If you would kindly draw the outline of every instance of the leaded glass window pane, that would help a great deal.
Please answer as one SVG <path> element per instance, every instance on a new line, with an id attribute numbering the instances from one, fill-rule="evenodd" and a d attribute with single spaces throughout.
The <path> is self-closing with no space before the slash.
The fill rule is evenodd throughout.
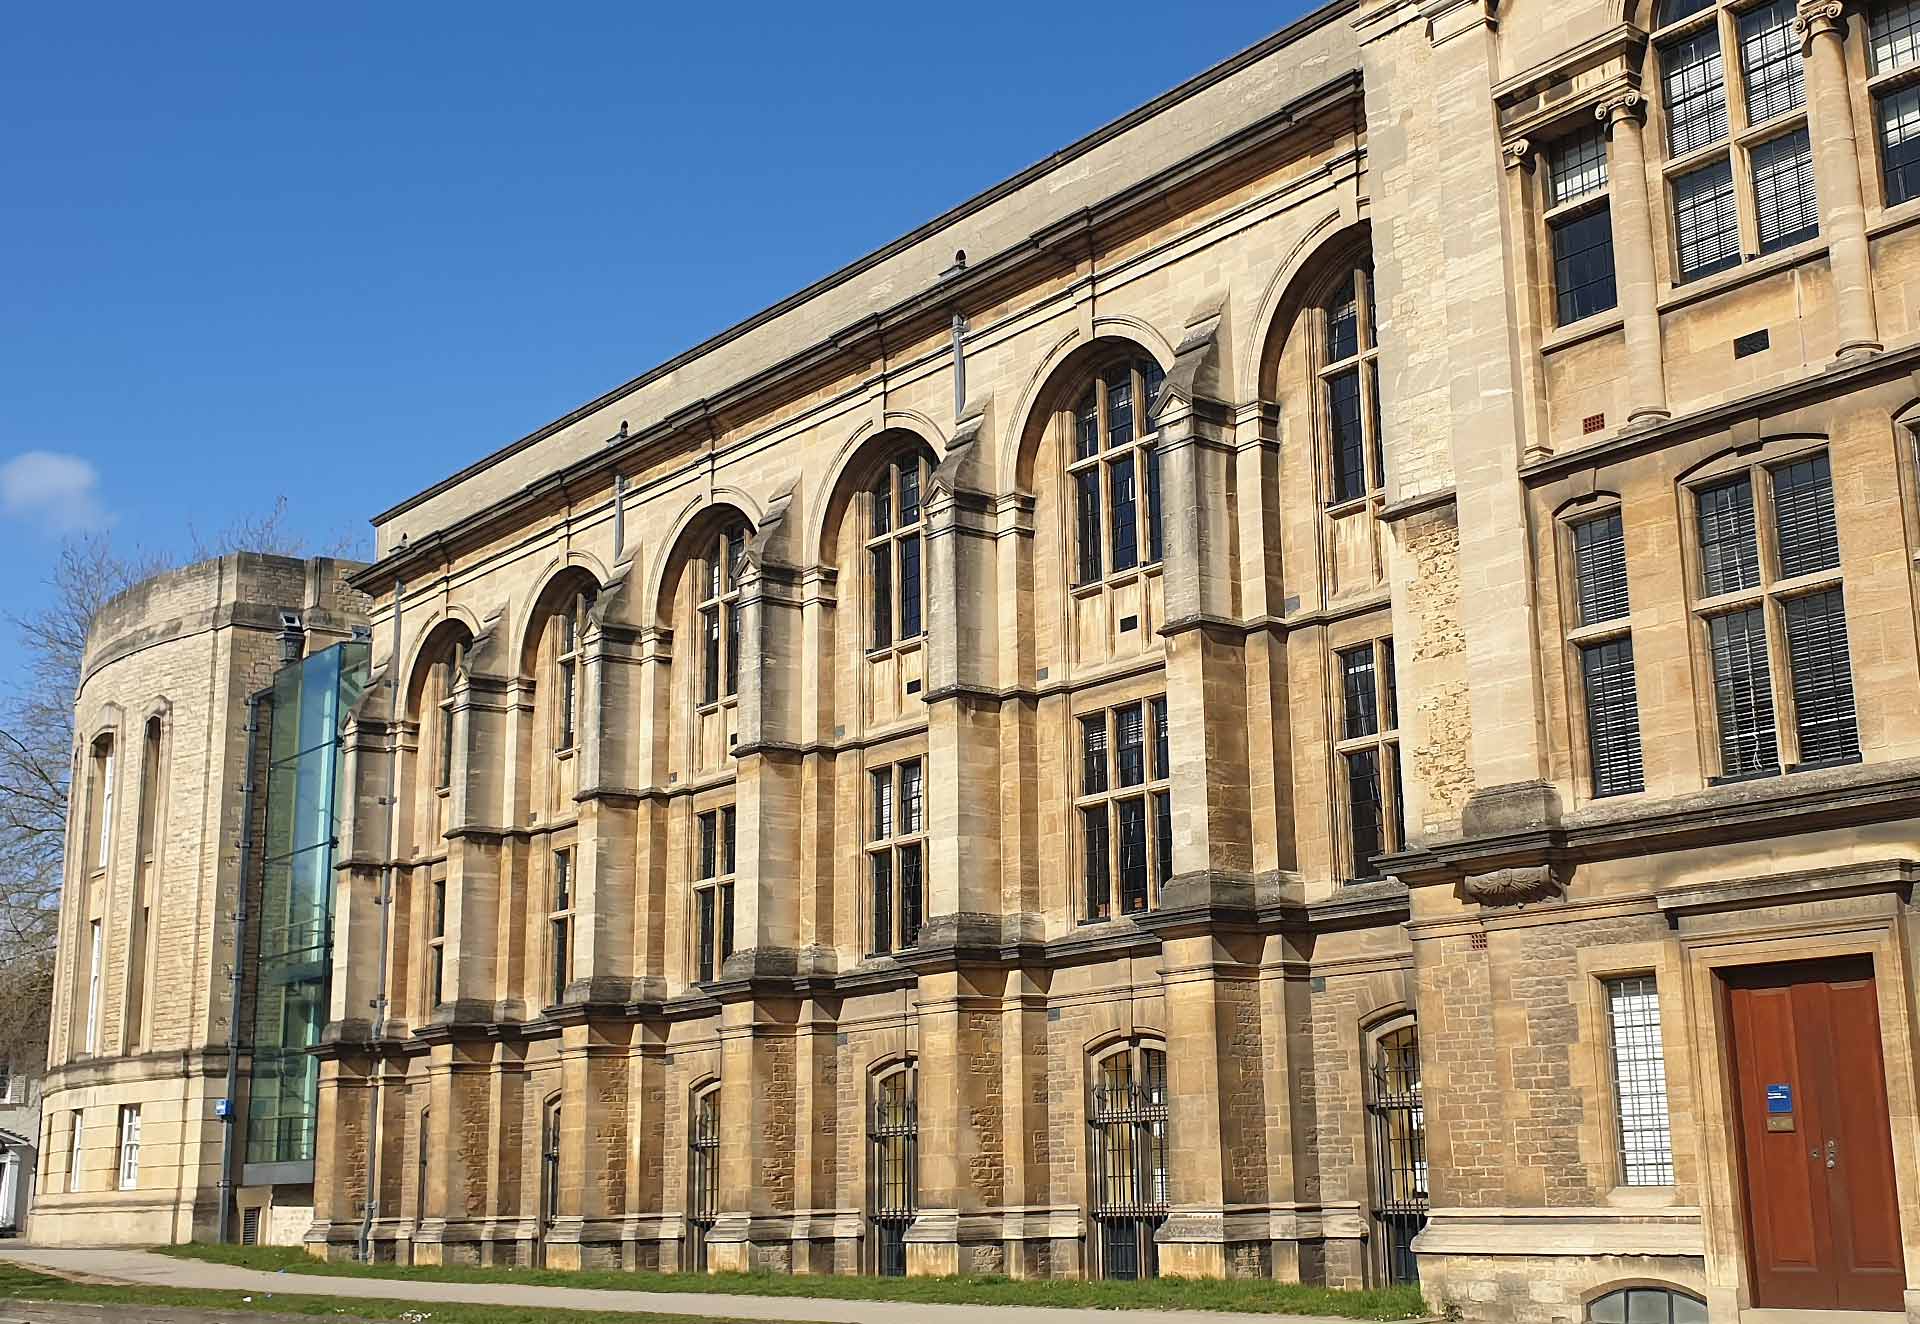
<path id="1" fill-rule="evenodd" d="M 1630 637 L 1583 646 L 1581 652 L 1594 795 L 1598 797 L 1638 792 L 1644 789 L 1641 746 L 1632 644 Z"/>
<path id="2" fill-rule="evenodd" d="M 1823 452 L 1779 466 L 1772 471 L 1773 500 L 1780 576 L 1784 579 L 1839 567 L 1840 561 L 1829 457 Z"/>
<path id="3" fill-rule="evenodd" d="M 1920 0 L 1887 0 L 1873 6 L 1869 15 L 1871 64 L 1875 73 L 1889 72 L 1912 63 L 1920 53 Z"/>
<path id="4" fill-rule="evenodd" d="M 1629 611 L 1627 575 L 1622 517 L 1618 509 L 1573 525 L 1573 536 L 1580 625 L 1586 626 L 1626 617 Z"/>
<path id="5" fill-rule="evenodd" d="M 1137 703 L 1116 709 L 1116 764 L 1119 785 L 1124 787 L 1138 785 L 1146 779 L 1144 722 L 1141 708 Z"/>
<path id="6" fill-rule="evenodd" d="M 1342 735 L 1345 740 L 1375 735 L 1379 730 L 1379 714 L 1374 649 L 1372 643 L 1338 653 L 1344 701 Z"/>
<path id="7" fill-rule="evenodd" d="M 1556 311 L 1559 324 L 1564 326 L 1618 306 L 1610 208 L 1603 206 L 1581 216 L 1557 222 L 1551 227 L 1555 268 Z"/>
<path id="8" fill-rule="evenodd" d="M 1700 490 L 1696 498 L 1703 563 L 1703 592 L 1708 596 L 1749 589 L 1759 585 L 1759 563 L 1751 480 L 1744 475 Z"/>
<path id="9" fill-rule="evenodd" d="M 1553 147 L 1550 160 L 1550 190 L 1553 205 L 1558 206 L 1607 187 L 1609 181 L 1605 133 L 1597 126 L 1562 140 Z"/>
<path id="10" fill-rule="evenodd" d="M 1383 848 L 1383 801 L 1379 750 L 1370 748 L 1351 752 L 1344 755 L 1348 782 L 1352 865 L 1355 878 L 1372 878 L 1378 871 L 1374 861 Z"/>
<path id="11" fill-rule="evenodd" d="M 1342 502 L 1360 499 L 1366 493 L 1365 444 L 1359 369 L 1355 368 L 1334 374 L 1326 380 L 1328 420 L 1331 443 L 1333 501 Z"/>
<path id="12" fill-rule="evenodd" d="M 1920 84 L 1885 95 L 1878 103 L 1886 200 L 1890 207 L 1920 195 Z"/>
<path id="13" fill-rule="evenodd" d="M 1787 601 L 1784 614 L 1801 764 L 1850 761 L 1860 754 L 1842 589 L 1835 588 Z"/>
<path id="14" fill-rule="evenodd" d="M 1332 363 L 1352 357 L 1360 350 L 1358 314 L 1355 278 L 1350 275 L 1345 283 L 1327 305 L 1327 338 L 1326 361 Z"/>
<path id="15" fill-rule="evenodd" d="M 1794 0 L 1775 0 L 1769 4 L 1740 13 L 1738 20 L 1740 53 L 1749 122 L 1756 125 L 1804 105 L 1805 98 L 1804 70 L 1800 43 L 1792 28 L 1795 11 Z"/>
<path id="16" fill-rule="evenodd" d="M 1081 794 L 1095 794 L 1105 792 L 1108 788 L 1107 761 L 1107 721 L 1105 712 L 1082 717 L 1083 773 Z"/>
<path id="17" fill-rule="evenodd" d="M 1722 775 L 1739 776 L 1777 771 L 1779 762 L 1770 671 L 1763 611 L 1759 606 L 1711 618 L 1709 625 Z"/>

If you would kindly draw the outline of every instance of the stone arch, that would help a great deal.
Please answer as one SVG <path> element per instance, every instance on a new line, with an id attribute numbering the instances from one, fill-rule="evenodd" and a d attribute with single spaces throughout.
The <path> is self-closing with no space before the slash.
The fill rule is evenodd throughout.
<path id="1" fill-rule="evenodd" d="M 1026 381 L 1003 439 L 995 485 L 1027 491 L 1033 490 L 1033 462 L 1046 426 L 1062 405 L 1087 364 L 1103 354 L 1127 346 L 1155 360 L 1163 372 L 1172 370 L 1176 347 L 1157 328 L 1139 318 L 1117 317 L 1096 318 L 1090 338 L 1073 331 L 1054 344 Z"/>
<path id="2" fill-rule="evenodd" d="M 449 604 L 435 612 L 416 633 L 407 654 L 404 667 L 397 674 L 402 684 L 400 711 L 403 718 L 416 717 L 418 699 L 431 663 L 441 645 L 448 639 L 464 632 L 469 646 L 478 634 L 481 622 L 464 606 Z"/>
<path id="3" fill-rule="evenodd" d="M 529 595 L 519 611 L 511 638 L 514 648 L 512 655 L 521 674 L 527 674 L 528 664 L 543 615 L 550 609 L 559 585 L 590 578 L 595 595 L 608 583 L 609 571 L 598 559 L 586 553 L 570 549 L 551 559 L 536 578 L 537 588 Z"/>
<path id="4" fill-rule="evenodd" d="M 715 487 L 710 497 L 697 497 L 689 501 L 676 518 L 661 543 L 663 553 L 656 557 L 648 579 L 644 601 L 650 614 L 650 624 L 660 628 L 670 627 L 671 598 L 677 573 L 684 565 L 690 550 L 700 537 L 717 528 L 729 517 L 744 519 L 750 530 L 758 530 L 765 519 L 764 511 L 745 493 L 730 487 Z"/>
<path id="5" fill-rule="evenodd" d="M 907 438 L 919 444 L 933 468 L 946 454 L 947 441 L 931 420 L 916 412 L 888 411 L 878 425 L 869 419 L 851 434 L 836 454 L 820 487 L 799 554 L 810 564 L 826 564 L 832 560 L 831 543 L 855 493 L 861 489 L 882 455 Z"/>
<path id="6" fill-rule="evenodd" d="M 1275 277 L 1252 324 L 1251 356 L 1244 361 L 1253 364 L 1259 398 L 1274 401 L 1282 398 L 1281 365 L 1301 311 L 1326 296 L 1333 280 L 1359 256 L 1371 253 L 1371 223 L 1348 217 L 1343 213 L 1337 217 L 1330 214 L 1301 242 Z M 1348 221 L 1336 229 L 1330 226 L 1335 219 Z"/>
<path id="7" fill-rule="evenodd" d="M 1264 390 L 1265 354 L 1285 311 L 1298 307 L 1302 271 L 1320 262 L 1323 251 L 1330 245 L 1338 246 L 1341 238 L 1366 225 L 1358 219 L 1357 205 L 1351 197 L 1343 197 L 1308 227 L 1272 271 L 1249 318 L 1245 320 L 1235 361 L 1251 366 L 1256 378 L 1250 385 L 1257 390 Z"/>

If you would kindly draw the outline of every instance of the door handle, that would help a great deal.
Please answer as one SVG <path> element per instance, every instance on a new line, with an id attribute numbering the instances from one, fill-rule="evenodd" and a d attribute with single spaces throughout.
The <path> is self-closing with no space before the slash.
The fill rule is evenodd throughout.
<path id="1" fill-rule="evenodd" d="M 1825 1167 L 1829 1169 L 1835 1169 L 1837 1162 L 1837 1141 L 1833 1138 L 1829 1137 L 1826 1143 Z"/>

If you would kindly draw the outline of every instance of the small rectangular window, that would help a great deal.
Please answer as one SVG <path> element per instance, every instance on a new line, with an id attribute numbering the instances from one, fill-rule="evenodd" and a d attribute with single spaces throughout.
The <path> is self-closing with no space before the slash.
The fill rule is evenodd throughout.
<path id="1" fill-rule="evenodd" d="M 893 641 L 893 619 L 892 546 L 888 545 L 871 548 L 869 560 L 872 609 L 872 646 L 878 648 L 890 645 Z"/>
<path id="2" fill-rule="evenodd" d="M 69 1160 L 66 1189 L 70 1193 L 81 1191 L 83 1181 L 83 1157 L 84 1113 L 77 1109 L 71 1112 L 69 1143 Z"/>
<path id="3" fill-rule="evenodd" d="M 1787 578 L 1838 568 L 1840 561 L 1829 457 L 1823 452 L 1776 467 L 1771 473 L 1780 577 Z"/>
<path id="4" fill-rule="evenodd" d="M 1555 222 L 1551 228 L 1555 269 L 1556 308 L 1558 323 L 1564 326 L 1618 306 L 1610 207 L 1603 205 L 1580 216 Z"/>
<path id="5" fill-rule="evenodd" d="M 1150 445 L 1143 447 L 1144 455 L 1148 540 L 1148 564 L 1158 564 L 1164 560 L 1164 538 L 1162 508 L 1161 464 L 1158 448 Z"/>
<path id="6" fill-rule="evenodd" d="M 716 703 L 720 696 L 721 658 L 721 624 L 719 607 L 705 608 L 701 614 L 702 654 L 702 703 Z"/>
<path id="7" fill-rule="evenodd" d="M 571 850 L 558 850 L 553 853 L 553 881 L 554 903 L 552 909 L 556 911 L 566 911 L 572 908 Z"/>
<path id="8" fill-rule="evenodd" d="M 1154 726 L 1155 754 L 1154 776 L 1158 779 L 1167 779 L 1170 775 L 1169 722 L 1167 701 L 1163 696 L 1150 701 Z"/>
<path id="9" fill-rule="evenodd" d="M 1920 53 L 1920 3 L 1915 0 L 1885 0 L 1872 6 L 1869 16 L 1871 65 L 1874 73 L 1886 73 L 1912 64 Z"/>
<path id="10" fill-rule="evenodd" d="M 1860 756 L 1842 589 L 1835 588 L 1786 601 L 1784 613 L 1801 765 L 1848 762 Z"/>
<path id="11" fill-rule="evenodd" d="M 1156 841 L 1157 871 L 1158 882 L 1163 885 L 1171 879 L 1173 871 L 1173 851 L 1170 800 L 1169 794 L 1161 793 L 1154 796 Z"/>
<path id="12" fill-rule="evenodd" d="M 1146 780 L 1146 760 L 1144 724 L 1142 710 L 1138 704 L 1129 704 L 1115 710 L 1116 728 L 1116 769 L 1119 785 L 1125 787 L 1138 785 Z"/>
<path id="13" fill-rule="evenodd" d="M 901 829 L 903 835 L 919 835 L 924 829 L 924 780 L 922 763 L 917 759 L 900 764 L 900 807 Z"/>
<path id="14" fill-rule="evenodd" d="M 697 977 L 700 982 L 711 982 L 715 975 L 715 932 L 716 918 L 714 889 L 701 889 L 697 894 L 697 927 L 699 948 L 697 960 Z"/>
<path id="15" fill-rule="evenodd" d="M 872 884 L 871 893 L 872 949 L 875 954 L 886 954 L 892 950 L 893 917 L 892 909 L 893 883 L 891 851 L 880 851 L 871 855 Z"/>
<path id="16" fill-rule="evenodd" d="M 1614 510 L 1573 525 L 1576 578 L 1580 625 L 1589 626 L 1626 617 L 1629 610 L 1627 572 L 1621 511 Z"/>
<path id="17" fill-rule="evenodd" d="M 899 543 L 900 565 L 900 638 L 905 639 L 918 638 L 922 632 L 922 602 L 921 541 L 918 534 L 902 536 Z"/>
<path id="18" fill-rule="evenodd" d="M 1138 538 L 1135 458 L 1130 452 L 1108 463 L 1111 528 L 1111 568 L 1116 572 L 1132 569 L 1138 564 Z"/>
<path id="19" fill-rule="evenodd" d="M 1330 365 L 1355 356 L 1360 348 L 1358 317 L 1357 282 L 1350 275 L 1346 284 L 1327 306 L 1327 337 L 1326 360 Z"/>
<path id="20" fill-rule="evenodd" d="M 1558 206 L 1606 188 L 1608 184 L 1608 167 L 1605 134 L 1597 127 L 1572 135 L 1555 144 L 1550 157 L 1550 189 L 1553 206 Z"/>
<path id="21" fill-rule="evenodd" d="M 1103 574 L 1101 538 L 1101 500 L 1099 467 L 1095 466 L 1075 473 L 1079 558 L 1079 582 L 1084 585 L 1099 581 Z"/>
<path id="22" fill-rule="evenodd" d="M 1144 912 L 1148 906 L 1148 881 L 1147 806 L 1141 798 L 1135 797 L 1116 801 L 1119 832 L 1119 861 L 1122 911 L 1128 914 Z"/>
<path id="23" fill-rule="evenodd" d="M 1344 704 L 1342 734 L 1343 739 L 1352 739 L 1375 735 L 1380 730 L 1374 644 L 1368 644 L 1341 651 L 1338 656 L 1342 678 Z"/>
<path id="24" fill-rule="evenodd" d="M 1629 1186 L 1669 1186 L 1674 1184 L 1673 1155 L 1666 1082 L 1662 1033 L 1656 984 L 1652 975 L 1643 975 L 1605 980 L 1622 1184 Z"/>
<path id="25" fill-rule="evenodd" d="M 1383 849 L 1383 817 L 1384 803 L 1380 771 L 1380 751 L 1376 747 L 1348 752 L 1344 757 L 1347 772 L 1351 846 L 1354 876 L 1359 879 L 1375 878 L 1380 874 L 1376 859 Z"/>
<path id="26" fill-rule="evenodd" d="M 1630 637 L 1582 646 L 1581 653 L 1594 796 L 1598 797 L 1639 792 L 1644 789 L 1641 746 L 1632 644 Z"/>
<path id="27" fill-rule="evenodd" d="M 1804 70 L 1799 36 L 1792 30 L 1796 10 L 1794 0 L 1776 0 L 1738 15 L 1740 53 L 1749 123 L 1757 125 L 1802 106 L 1805 100 Z"/>
<path id="28" fill-rule="evenodd" d="M 1107 753 L 1107 715 L 1103 712 L 1081 718 L 1083 751 L 1082 794 L 1095 794 L 1105 792 L 1108 788 Z"/>
<path id="29" fill-rule="evenodd" d="M 1698 490 L 1696 497 L 1703 571 L 1703 592 L 1709 597 L 1754 588 L 1760 583 L 1758 550 L 1751 478 L 1743 476 Z"/>
<path id="30" fill-rule="evenodd" d="M 706 880 L 718 875 L 718 818 L 715 812 L 707 812 L 698 817 L 699 841 L 699 877 Z"/>
<path id="31" fill-rule="evenodd" d="M 119 1136 L 118 1187 L 122 1190 L 135 1189 L 138 1184 L 139 1162 L 141 1142 L 141 1114 L 138 1105 L 122 1105 L 119 1115 Z"/>
<path id="32" fill-rule="evenodd" d="M 1816 237 L 1819 231 L 1819 212 L 1809 134 L 1803 127 L 1752 148 L 1751 158 L 1761 253 L 1770 253 Z"/>
<path id="33" fill-rule="evenodd" d="M 1681 281 L 1695 279 L 1737 266 L 1740 260 L 1739 231 L 1736 200 L 1730 161 L 1722 159 L 1673 179 L 1676 243 Z"/>
<path id="34" fill-rule="evenodd" d="M 1075 459 L 1085 459 L 1099 453 L 1099 416 L 1097 392 L 1090 387 L 1075 413 Z"/>
<path id="35" fill-rule="evenodd" d="M 1737 777 L 1778 771 L 1779 763 L 1773 699 L 1763 609 L 1758 606 L 1713 617 L 1708 623 L 1715 689 L 1716 714 L 1723 776 Z"/>
<path id="36" fill-rule="evenodd" d="M 892 769 L 879 769 L 871 773 L 873 816 L 871 840 L 888 840 L 893 834 L 893 788 Z"/>
<path id="37" fill-rule="evenodd" d="M 1920 195 L 1920 84 L 1892 92 L 1880 98 L 1878 106 L 1882 152 L 1882 165 L 1887 206 L 1897 205 Z"/>
<path id="38" fill-rule="evenodd" d="M 1106 380 L 1107 408 L 1108 412 L 1107 443 L 1109 448 L 1119 448 L 1134 441 L 1131 367 L 1122 366 L 1110 373 Z"/>
<path id="39" fill-rule="evenodd" d="M 1355 368 L 1330 375 L 1326 382 L 1329 427 L 1331 432 L 1332 498 L 1337 503 L 1356 500 L 1366 495 L 1367 481 L 1365 456 L 1366 442 L 1362 420 L 1362 405 L 1359 370 Z"/>
<path id="40" fill-rule="evenodd" d="M 1109 869 L 1109 837 L 1107 807 L 1103 804 L 1082 809 L 1085 856 L 1085 878 L 1089 917 L 1105 919 L 1111 916 L 1111 881 Z"/>
<path id="41" fill-rule="evenodd" d="M 922 848 L 919 842 L 900 846 L 899 858 L 900 874 L 900 943 L 903 948 L 916 947 L 924 913 L 924 898 L 922 872 Z"/>
<path id="42" fill-rule="evenodd" d="M 1724 139 L 1728 129 L 1720 34 L 1711 25 L 1661 50 L 1662 82 L 1668 125 L 1669 155 L 1679 157 Z"/>

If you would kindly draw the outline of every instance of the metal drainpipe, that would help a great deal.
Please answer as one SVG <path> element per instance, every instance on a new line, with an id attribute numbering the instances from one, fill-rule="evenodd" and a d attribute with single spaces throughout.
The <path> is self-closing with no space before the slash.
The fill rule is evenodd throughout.
<path id="1" fill-rule="evenodd" d="M 252 854 L 259 703 L 272 692 L 270 687 L 250 694 L 247 701 L 247 747 L 244 765 L 242 830 L 239 851 L 239 895 L 231 972 L 230 1007 L 225 1090 L 226 1115 L 223 1119 L 219 1191 L 218 1240 L 221 1244 L 230 1241 L 235 1191 L 233 1172 L 241 1005 L 244 985 L 244 955 L 248 920 L 248 875 Z"/>
<path id="2" fill-rule="evenodd" d="M 358 1248 L 360 1262 L 371 1263 L 371 1238 L 377 1211 L 380 1100 L 384 1074 L 384 1058 L 380 1051 L 388 1009 L 387 978 L 394 849 L 397 837 L 397 728 L 400 682 L 401 617 L 405 583 L 396 580 L 392 645 L 389 664 L 391 670 L 386 787 L 386 826 L 380 886 L 375 900 L 380 914 L 376 989 L 370 1045 L 373 1056 L 367 1119 L 367 1192 Z"/>

